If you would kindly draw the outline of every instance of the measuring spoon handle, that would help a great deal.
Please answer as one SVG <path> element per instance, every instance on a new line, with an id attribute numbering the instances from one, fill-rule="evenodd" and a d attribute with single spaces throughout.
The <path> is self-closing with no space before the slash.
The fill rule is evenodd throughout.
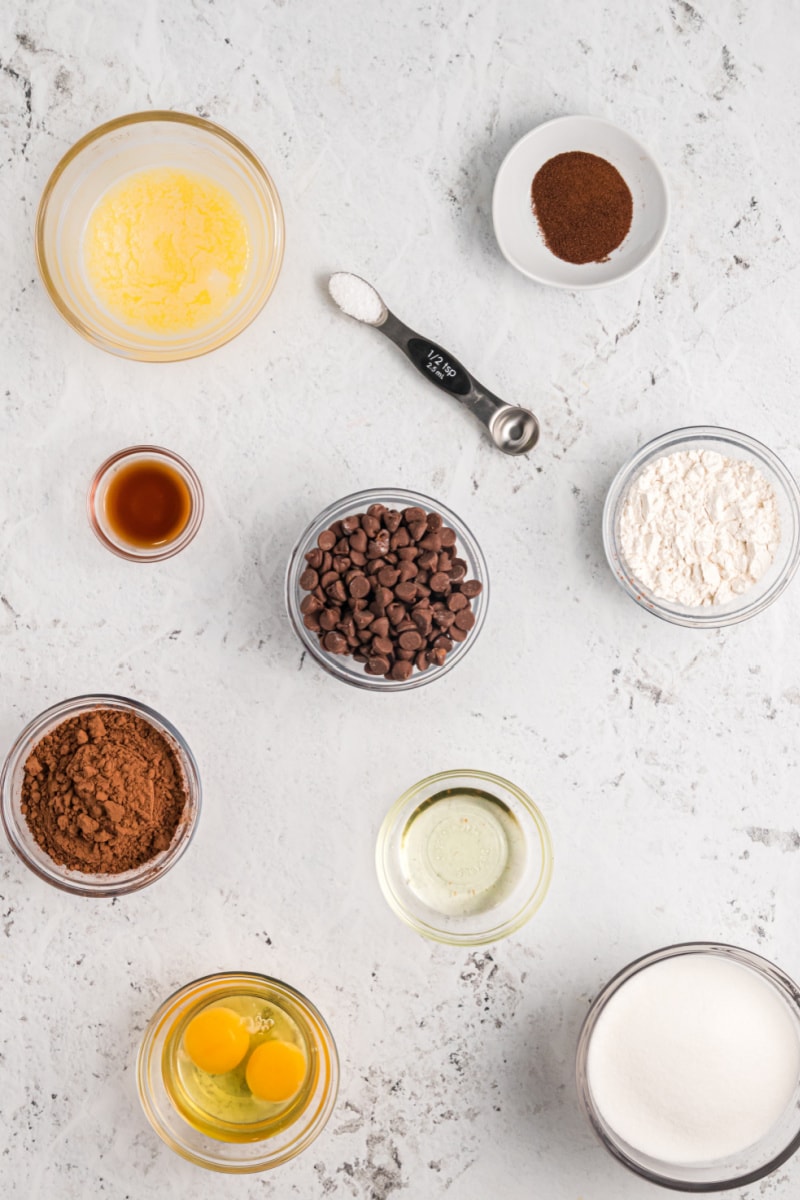
<path id="1" fill-rule="evenodd" d="M 419 372 L 435 386 L 451 395 L 464 405 L 491 431 L 491 420 L 499 410 L 508 406 L 487 389 L 454 357 L 442 347 L 412 330 L 387 310 L 387 316 L 384 322 L 376 327 L 398 346 Z"/>

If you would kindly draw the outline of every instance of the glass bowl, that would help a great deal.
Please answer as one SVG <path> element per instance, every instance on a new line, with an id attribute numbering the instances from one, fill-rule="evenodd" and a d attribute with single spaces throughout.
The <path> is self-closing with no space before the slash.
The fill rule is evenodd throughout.
<path id="1" fill-rule="evenodd" d="M 97 694 L 76 697 L 61 702 L 44 711 L 23 729 L 9 752 L 0 775 L 0 816 L 12 848 L 27 867 L 41 879 L 64 891 L 83 896 L 111 897 L 138 891 L 159 879 L 175 865 L 186 851 L 194 833 L 201 806 L 201 783 L 195 758 L 179 731 L 159 713 L 140 702 L 113 695 Z M 37 743 L 63 721 L 99 707 L 137 715 L 156 729 L 166 740 L 174 752 L 182 770 L 187 796 L 183 817 L 168 848 L 137 868 L 116 874 L 93 874 L 72 870 L 54 861 L 33 838 L 21 809 L 21 795 L 25 761 Z"/>
<path id="2" fill-rule="evenodd" d="M 42 194 L 36 221 L 35 242 L 37 261 L 46 289 L 61 315 L 90 342 L 109 352 L 138 361 L 178 361 L 202 355 L 230 341 L 255 318 L 273 291 L 281 267 L 284 245 L 284 222 L 279 197 L 270 176 L 254 154 L 232 134 L 208 121 L 184 114 L 158 110 L 131 114 L 105 123 L 79 140 L 58 163 Z M 164 166 L 191 171 L 210 177 L 231 194 L 243 214 L 248 230 L 249 262 L 240 292 L 214 322 L 180 333 L 162 333 L 133 329 L 99 306 L 87 281 L 83 261 L 83 234 L 91 211 L 108 189 L 129 173 Z"/>
<path id="3" fill-rule="evenodd" d="M 611 484 L 605 502 L 602 521 L 604 550 L 613 574 L 624 591 L 644 609 L 673 624 L 697 628 L 722 628 L 747 619 L 762 611 L 781 595 L 793 577 L 800 561 L 800 491 L 794 478 L 778 457 L 760 442 L 736 431 L 712 426 L 685 427 L 664 434 L 647 443 L 620 470 Z M 688 450 L 713 450 L 727 457 L 752 462 L 772 486 L 777 499 L 781 525 L 781 538 L 775 558 L 763 576 L 737 599 L 726 604 L 706 607 L 690 607 L 658 598 L 628 571 L 620 544 L 619 529 L 622 510 L 629 489 L 640 472 L 653 460 L 672 453 Z"/>
<path id="4" fill-rule="evenodd" d="M 634 976 L 656 963 L 679 956 L 698 954 L 724 958 L 750 970 L 777 992 L 784 1004 L 800 1041 L 800 992 L 796 984 L 780 969 L 761 956 L 740 948 L 724 944 L 697 942 L 669 946 L 651 953 L 629 964 L 606 985 L 592 1003 L 579 1036 L 576 1064 L 577 1089 L 580 1106 L 602 1145 L 626 1167 L 648 1182 L 688 1193 L 705 1193 L 744 1187 L 769 1175 L 800 1148 L 800 1078 L 782 1117 L 758 1143 L 731 1157 L 699 1164 L 679 1164 L 663 1162 L 639 1151 L 617 1135 L 608 1124 L 594 1102 L 587 1067 L 591 1039 L 601 1013 L 612 997 Z"/>
<path id="5" fill-rule="evenodd" d="M 110 457 L 99 467 L 92 480 L 87 497 L 87 511 L 92 530 L 105 547 L 128 561 L 143 562 L 161 561 L 177 554 L 193 540 L 201 525 L 204 508 L 203 490 L 199 479 L 190 465 L 178 455 L 164 448 L 148 446 L 134 446 L 122 450 Z M 134 546 L 119 537 L 107 519 L 105 501 L 109 484 L 120 469 L 138 461 L 161 463 L 179 473 L 189 492 L 191 505 L 189 517 L 184 527 L 176 537 L 164 544 L 151 548 Z"/>
<path id="6" fill-rule="evenodd" d="M 516 785 L 496 775 L 478 770 L 448 770 L 425 778 L 408 789 L 389 810 L 380 830 L 376 850 L 376 867 L 380 886 L 390 907 L 410 928 L 435 941 L 464 947 L 493 943 L 521 928 L 539 908 L 546 895 L 552 874 L 553 856 L 549 829 L 541 812 L 533 800 Z M 495 817 L 489 820 L 484 843 L 472 849 L 457 826 L 465 821 L 463 814 L 445 806 L 441 820 L 430 829 L 421 855 L 432 869 L 438 890 L 446 879 L 449 888 L 456 878 L 461 895 L 475 894 L 468 889 L 489 855 L 501 855 L 499 877 L 508 881 L 492 905 L 470 913 L 444 912 L 430 905 L 410 886 L 408 862 L 405 856 L 408 833 L 413 821 L 437 802 L 465 792 L 496 802 L 511 820 L 519 839 L 515 848 Z M 472 840 L 476 824 L 474 811 L 472 831 L 465 836 Z M 518 859 L 512 875 L 514 854 Z"/>
<path id="7" fill-rule="evenodd" d="M 229 1173 L 252 1173 L 284 1164 L 307 1148 L 321 1132 L 333 1111 L 338 1090 L 339 1068 L 335 1042 L 323 1017 L 308 999 L 290 986 L 267 976 L 246 972 L 231 972 L 203 977 L 179 989 L 160 1006 L 145 1029 L 137 1060 L 137 1085 L 143 1110 L 154 1130 L 171 1149 L 190 1161 L 208 1169 Z M 266 999 L 283 1008 L 299 1027 L 309 1049 L 311 1061 L 309 1080 L 293 1120 L 273 1134 L 247 1141 L 227 1142 L 199 1131 L 183 1117 L 171 1099 L 163 1074 L 170 1058 L 165 1052 L 170 1032 L 179 1021 L 182 1026 L 199 1010 L 215 1000 L 222 1001 L 233 993 L 245 993 Z"/>
<path id="8" fill-rule="evenodd" d="M 305 529 L 292 551 L 287 568 L 285 587 L 287 610 L 293 627 L 305 649 L 328 673 L 345 682 L 367 690 L 379 692 L 396 692 L 417 688 L 448 673 L 466 654 L 476 641 L 485 621 L 489 599 L 489 581 L 487 565 L 479 545 L 471 531 L 459 517 L 443 504 L 423 494 L 402 489 L 378 488 L 354 493 L 328 506 Z M 400 681 L 367 674 L 362 665 L 349 656 L 331 654 L 323 649 L 315 635 L 304 626 L 300 605 L 306 593 L 300 586 L 299 578 L 306 566 L 305 554 L 316 546 L 318 536 L 334 522 L 354 513 L 363 511 L 376 502 L 395 509 L 417 506 L 441 514 L 446 524 L 456 531 L 458 555 L 467 563 L 467 578 L 478 580 L 482 585 L 482 592 L 471 601 L 475 624 L 464 641 L 456 644 L 441 667 L 432 666 L 422 672 L 415 669 L 408 679 Z"/>

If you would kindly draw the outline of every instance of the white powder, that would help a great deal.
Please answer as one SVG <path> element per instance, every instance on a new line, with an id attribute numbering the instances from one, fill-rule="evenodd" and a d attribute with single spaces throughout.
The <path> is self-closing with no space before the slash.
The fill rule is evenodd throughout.
<path id="1" fill-rule="evenodd" d="M 762 1138 L 793 1103 L 800 1074 L 800 1046 L 794 1021 L 779 993 L 749 968 L 715 955 L 693 953 L 658 962 L 635 975 L 610 999 L 595 1025 L 587 1057 L 588 1084 L 597 1109 L 617 1135 L 633 1147 L 666 1163 L 701 1164 L 739 1153 Z"/>
<path id="2" fill-rule="evenodd" d="M 344 313 L 356 319 L 376 326 L 381 323 L 386 313 L 386 308 L 382 299 L 375 289 L 363 279 L 353 274 L 338 271 L 329 277 L 329 294 Z"/>
<path id="3" fill-rule="evenodd" d="M 729 458 L 711 450 L 684 450 L 660 458 L 648 464 L 633 483 L 625 499 L 620 520 L 620 548 L 630 574 L 657 597 L 691 607 L 718 605 L 730 602 L 756 583 L 773 561 L 780 539 L 780 518 L 774 489 L 752 462 Z"/>

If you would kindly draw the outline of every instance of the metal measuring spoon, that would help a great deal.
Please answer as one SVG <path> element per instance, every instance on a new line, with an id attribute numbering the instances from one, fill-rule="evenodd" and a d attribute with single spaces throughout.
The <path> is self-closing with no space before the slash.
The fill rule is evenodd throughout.
<path id="1" fill-rule="evenodd" d="M 378 329 L 401 349 L 421 374 L 437 387 L 453 396 L 474 414 L 487 429 L 496 447 L 506 454 L 518 455 L 528 453 L 537 443 L 540 431 L 537 417 L 527 409 L 505 403 L 478 382 L 464 366 L 440 346 L 416 333 L 391 313 L 374 287 L 360 277 L 350 273 L 338 272 L 329 278 L 329 292 L 334 301 L 345 314 Z"/>

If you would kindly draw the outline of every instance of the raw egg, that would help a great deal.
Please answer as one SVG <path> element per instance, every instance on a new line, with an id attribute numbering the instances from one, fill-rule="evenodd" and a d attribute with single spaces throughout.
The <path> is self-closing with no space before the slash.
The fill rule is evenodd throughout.
<path id="1" fill-rule="evenodd" d="M 197 1014 L 189 1023 L 184 1034 L 184 1049 L 196 1067 L 210 1074 L 223 1074 L 234 1069 L 244 1059 L 249 1047 L 249 1034 L 243 1019 L 230 1008 L 219 1006 L 206 1009 Z"/>
<path id="2" fill-rule="evenodd" d="M 278 1040 L 271 1040 L 256 1046 L 246 1065 L 246 1083 L 252 1094 L 261 1100 L 273 1102 L 285 1101 L 294 1096 L 303 1083 L 306 1073 L 306 1059 L 301 1049 L 294 1044 Z"/>

